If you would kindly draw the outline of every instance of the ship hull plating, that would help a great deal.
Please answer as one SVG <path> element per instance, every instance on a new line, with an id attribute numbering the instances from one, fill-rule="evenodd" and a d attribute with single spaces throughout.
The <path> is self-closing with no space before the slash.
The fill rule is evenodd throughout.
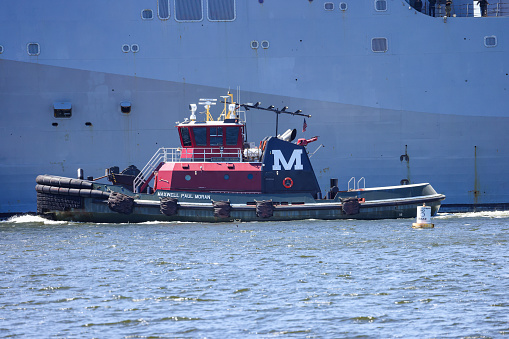
<path id="1" fill-rule="evenodd" d="M 206 17 L 196 22 L 176 21 L 174 3 L 170 1 L 170 19 L 142 20 L 140 13 L 146 8 L 133 1 L 126 1 L 120 9 L 98 0 L 72 6 L 56 1 L 50 5 L 25 2 L 5 2 L 0 5 L 2 26 L 13 34 L 1 40 L 0 67 L 0 141 L 2 145 L 0 168 L 0 214 L 36 211 L 36 201 L 33 191 L 33 179 L 41 172 L 75 177 L 77 168 L 84 168 L 86 175 L 97 177 L 104 174 L 104 163 L 123 167 L 144 164 L 154 148 L 167 146 L 176 136 L 173 123 L 188 116 L 181 108 L 202 95 L 222 95 L 225 89 L 240 87 L 242 102 L 258 102 L 301 109 L 313 115 L 305 133 L 301 133 L 302 119 L 281 116 L 279 129 L 298 128 L 300 136 L 311 137 L 318 134 L 323 145 L 311 158 L 320 185 L 325 191 L 330 177 L 338 177 L 340 189 L 346 189 L 350 177 L 364 177 L 369 186 L 429 181 L 448 198 L 442 209 L 506 208 L 509 203 L 509 184 L 503 172 L 509 164 L 509 97 L 508 18 L 432 18 L 393 1 L 387 1 L 388 11 L 381 12 L 373 9 L 373 0 L 348 3 L 348 10 L 325 10 L 323 3 L 306 1 L 284 2 L 236 1 L 235 19 L 230 22 L 213 22 Z M 261 139 L 274 129 L 273 117 L 251 110 L 247 113 L 250 140 Z M 71 103 L 71 118 L 55 118 L 54 113 L 55 102 Z M 387 50 L 373 53 L 372 38 L 387 38 Z M 28 55 L 31 42 L 40 45 L 40 53 Z M 121 112 L 120 102 L 131 102 L 131 112 Z M 157 1 L 145 4 L 157 13 Z M 486 36 L 497 43 L 486 47 Z M 309 145 L 308 150 L 313 153 L 318 146 Z M 420 27 L 420 31 L 409 34 L 413 27 Z M 140 49 L 134 54 L 132 45 Z M 130 52 L 122 51 L 127 44 Z"/>

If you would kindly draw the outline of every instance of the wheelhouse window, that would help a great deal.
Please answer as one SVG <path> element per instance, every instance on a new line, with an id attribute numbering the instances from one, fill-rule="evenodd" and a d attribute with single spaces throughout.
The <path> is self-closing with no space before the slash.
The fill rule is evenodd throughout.
<path id="1" fill-rule="evenodd" d="M 240 129 L 239 127 L 226 127 L 226 145 L 230 146 L 234 146 L 238 144 Z"/>
<path id="2" fill-rule="evenodd" d="M 210 130 L 210 145 L 213 146 L 222 146 L 223 144 L 223 127 L 211 127 Z"/>
<path id="3" fill-rule="evenodd" d="M 206 127 L 197 127 L 193 128 L 194 139 L 195 139 L 196 146 L 207 146 L 207 131 Z"/>
<path id="4" fill-rule="evenodd" d="M 189 129 L 187 128 L 181 128 L 180 130 L 182 141 L 182 145 L 185 146 L 192 146 L 191 138 L 190 136 Z"/>

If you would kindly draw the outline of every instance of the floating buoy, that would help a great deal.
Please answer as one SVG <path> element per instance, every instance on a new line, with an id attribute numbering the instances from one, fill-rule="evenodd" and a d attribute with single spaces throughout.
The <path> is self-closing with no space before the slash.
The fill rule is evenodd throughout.
<path id="1" fill-rule="evenodd" d="M 431 223 L 431 207 L 424 204 L 422 205 L 424 206 L 418 206 L 417 209 L 417 215 L 416 222 L 412 224 L 413 229 L 414 228 L 434 228 L 434 224 Z"/>

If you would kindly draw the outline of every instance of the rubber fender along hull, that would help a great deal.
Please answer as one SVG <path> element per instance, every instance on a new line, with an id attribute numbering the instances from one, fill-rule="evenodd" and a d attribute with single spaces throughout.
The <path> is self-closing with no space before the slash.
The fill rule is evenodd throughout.
<path id="1" fill-rule="evenodd" d="M 178 209 L 174 215 L 166 215 L 161 212 L 160 202 L 156 201 L 145 201 L 135 200 L 132 212 L 128 214 L 114 212 L 107 206 L 107 201 L 90 198 L 83 198 L 83 206 L 66 210 L 56 210 L 49 212 L 49 216 L 58 220 L 92 222 L 133 223 L 151 221 L 164 221 L 173 222 L 177 221 L 196 222 L 275 221 L 285 221 L 311 219 L 333 220 L 338 219 L 361 219 L 365 220 L 407 218 L 415 218 L 417 207 L 422 205 L 424 200 L 427 206 L 431 206 L 433 215 L 437 213 L 440 207 L 440 202 L 444 197 L 437 194 L 434 198 L 418 199 L 389 205 L 383 202 L 377 203 L 366 203 L 361 205 L 357 214 L 345 214 L 342 203 L 321 203 L 285 206 L 273 206 L 271 216 L 257 213 L 257 205 L 240 205 L 232 204 L 228 213 L 217 213 L 217 206 L 209 204 L 178 203 Z"/>

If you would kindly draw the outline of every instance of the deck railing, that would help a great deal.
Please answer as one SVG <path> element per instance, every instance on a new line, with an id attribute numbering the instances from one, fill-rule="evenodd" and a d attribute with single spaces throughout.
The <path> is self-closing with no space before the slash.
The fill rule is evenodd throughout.
<path id="1" fill-rule="evenodd" d="M 462 3 L 458 4 L 453 1 L 451 8 L 451 16 L 462 17 L 469 17 L 480 16 L 482 15 L 478 6 L 474 6 L 474 2 L 477 4 L 477 1 L 471 1 L 468 3 Z M 490 17 L 509 16 L 509 1 L 490 1 L 487 7 L 487 16 Z M 435 17 L 442 17 L 446 15 L 445 4 L 439 3 L 441 1 L 437 1 L 437 3 L 435 6 Z M 429 0 L 422 0 L 423 4 L 421 12 L 427 15 L 429 14 Z M 406 0 L 409 5 L 413 6 L 414 2 L 413 0 Z"/>
<path id="2" fill-rule="evenodd" d="M 143 191 L 154 175 L 154 171 L 158 170 L 163 163 L 172 162 L 202 162 L 206 161 L 223 162 L 242 162 L 242 149 L 238 148 L 229 148 L 225 149 L 221 148 L 159 148 L 136 177 L 133 182 L 134 192 L 138 193 Z"/>

